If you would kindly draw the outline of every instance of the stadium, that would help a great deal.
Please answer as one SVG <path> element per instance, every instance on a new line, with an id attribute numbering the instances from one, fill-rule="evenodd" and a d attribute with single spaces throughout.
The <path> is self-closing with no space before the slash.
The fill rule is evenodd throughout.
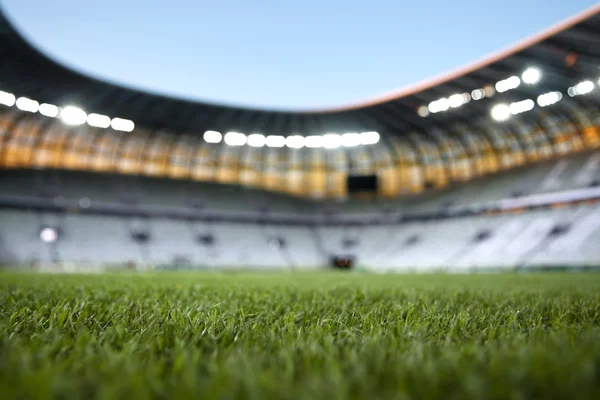
<path id="1" fill-rule="evenodd" d="M 297 112 L 228 106 L 167 97 L 102 81 L 59 64 L 32 46 L 0 10 L 0 265 L 4 267 L 0 277 L 0 386 L 10 398 L 122 398 L 133 397 L 288 398 L 323 397 L 450 398 L 593 398 L 600 388 L 600 280 L 594 272 L 600 265 L 600 5 L 592 8 L 507 49 L 445 75 L 365 102 L 337 108 Z"/>

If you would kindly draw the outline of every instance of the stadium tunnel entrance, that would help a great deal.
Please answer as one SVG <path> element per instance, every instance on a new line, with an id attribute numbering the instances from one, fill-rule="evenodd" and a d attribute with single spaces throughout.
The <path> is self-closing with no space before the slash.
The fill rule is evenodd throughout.
<path id="1" fill-rule="evenodd" d="M 355 256 L 341 255 L 335 255 L 330 257 L 330 268 L 337 270 L 352 270 L 354 267 L 356 261 Z"/>

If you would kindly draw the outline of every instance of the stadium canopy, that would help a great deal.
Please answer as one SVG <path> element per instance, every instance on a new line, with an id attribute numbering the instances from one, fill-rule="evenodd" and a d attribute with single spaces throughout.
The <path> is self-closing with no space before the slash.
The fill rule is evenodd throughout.
<path id="1" fill-rule="evenodd" d="M 444 130 L 450 121 L 469 122 L 479 117 L 489 117 L 493 105 L 500 100 L 505 104 L 527 99 L 535 99 L 543 93 L 566 90 L 585 78 L 598 84 L 600 60 L 600 7 L 597 6 L 585 12 L 510 48 L 438 78 L 358 104 L 332 109 L 298 112 L 289 112 L 233 107 L 185 100 L 153 94 L 107 83 L 84 75 L 55 62 L 31 46 L 13 27 L 0 10 L 1 58 L 12 62 L 0 65 L 1 90 L 50 104 L 78 104 L 82 109 L 105 115 L 115 115 L 134 121 L 137 126 L 188 132 L 223 131 L 260 132 L 266 134 L 293 135 L 375 131 L 385 135 L 402 135 L 410 131 L 427 132 L 437 128 Z M 535 122 L 540 112 L 531 112 L 523 119 Z M 531 67 L 541 72 L 541 76 L 523 74 Z M 576 105 L 587 101 L 582 97 L 575 100 Z M 526 84 L 528 77 L 532 83 Z"/>
<path id="2" fill-rule="evenodd" d="M 534 162 L 600 147 L 600 4 L 588 10 L 507 49 L 445 75 L 357 104 L 331 109 L 295 112 L 235 107 L 183 100 L 124 87 L 87 76 L 53 61 L 29 44 L 15 29 L 0 10 L 0 146 L 0 168 L 51 168 L 144 175 L 243 185 L 317 199 L 342 199 L 348 196 L 348 183 L 350 176 L 378 176 L 377 194 L 386 198 L 441 187 Z"/>

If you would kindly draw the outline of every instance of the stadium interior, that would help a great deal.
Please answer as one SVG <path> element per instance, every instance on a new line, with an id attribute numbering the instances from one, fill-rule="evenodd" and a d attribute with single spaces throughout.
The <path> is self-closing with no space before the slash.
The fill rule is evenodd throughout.
<path id="1" fill-rule="evenodd" d="M 600 15 L 597 7 L 515 46 L 442 78 L 377 101 L 339 109 L 292 112 L 239 108 L 180 100 L 102 82 L 62 66 L 33 48 L 0 12 L 1 57 L 0 74 L 0 264 L 61 271 L 97 271 L 111 269 L 255 268 L 282 269 L 357 268 L 380 272 L 439 271 L 456 272 L 571 267 L 590 268 L 600 266 L 600 45 Z"/>

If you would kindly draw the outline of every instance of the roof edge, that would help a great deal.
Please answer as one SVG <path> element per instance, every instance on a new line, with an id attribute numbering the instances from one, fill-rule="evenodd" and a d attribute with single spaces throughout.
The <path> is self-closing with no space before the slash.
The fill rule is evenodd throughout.
<path id="1" fill-rule="evenodd" d="M 9 28 L 22 42 L 31 51 L 36 55 L 52 65 L 81 78 L 103 84 L 137 92 L 171 101 L 180 101 L 197 104 L 199 106 L 205 106 L 256 112 L 291 114 L 303 115 L 310 114 L 330 114 L 357 110 L 403 98 L 434 87 L 470 73 L 499 61 L 547 39 L 582 22 L 596 14 L 600 13 L 600 2 L 542 31 L 501 50 L 452 70 L 391 91 L 368 98 L 364 100 L 339 106 L 301 109 L 281 109 L 265 107 L 254 107 L 246 105 L 225 104 L 152 91 L 148 89 L 131 86 L 81 71 L 53 58 L 37 47 L 20 32 L 12 22 L 0 1 L 0 15 Z"/>
<path id="2" fill-rule="evenodd" d="M 360 101 L 337 107 L 331 107 L 321 108 L 304 111 L 302 113 L 313 113 L 320 114 L 350 111 L 368 107 L 399 99 L 434 87 L 465 75 L 492 64 L 517 53 L 543 41 L 584 21 L 594 15 L 600 12 L 600 3 L 599 3 L 581 12 L 562 21 L 540 32 L 522 40 L 499 51 L 493 53 L 473 62 L 468 63 L 449 72 L 442 73 L 431 78 L 427 78 L 414 84 L 410 84 L 400 88 Z"/>

